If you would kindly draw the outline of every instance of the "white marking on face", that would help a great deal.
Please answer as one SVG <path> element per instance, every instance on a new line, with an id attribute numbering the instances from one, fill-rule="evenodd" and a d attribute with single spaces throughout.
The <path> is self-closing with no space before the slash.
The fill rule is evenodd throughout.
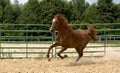
<path id="1" fill-rule="evenodd" d="M 56 20 L 57 19 L 53 19 L 52 22 L 55 22 Z"/>

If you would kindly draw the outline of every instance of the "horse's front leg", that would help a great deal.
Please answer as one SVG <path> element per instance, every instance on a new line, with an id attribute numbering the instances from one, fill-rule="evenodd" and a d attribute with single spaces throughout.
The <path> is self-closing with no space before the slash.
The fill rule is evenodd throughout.
<path id="1" fill-rule="evenodd" d="M 62 56 L 61 53 L 65 51 L 67 48 L 66 47 L 62 47 L 62 49 L 56 54 L 62 59 L 63 59 L 67 57 L 67 55 Z"/>
<path id="2" fill-rule="evenodd" d="M 48 50 L 47 57 L 48 59 L 49 57 L 50 50 L 54 47 L 58 46 L 59 44 L 60 43 L 56 42 L 50 46 Z M 49 59 L 49 60 L 50 60 L 51 59 Z"/>

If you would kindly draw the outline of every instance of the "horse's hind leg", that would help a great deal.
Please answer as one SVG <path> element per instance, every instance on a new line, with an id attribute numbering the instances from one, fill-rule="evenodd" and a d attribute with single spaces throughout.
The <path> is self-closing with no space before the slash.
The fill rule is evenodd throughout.
<path id="1" fill-rule="evenodd" d="M 67 55 L 61 56 L 61 53 L 65 51 L 67 48 L 66 47 L 62 47 L 62 49 L 56 54 L 62 59 L 66 57 L 67 57 Z"/>
<path id="2" fill-rule="evenodd" d="M 78 53 L 78 58 L 76 59 L 76 63 L 83 55 L 83 48 L 79 47 L 80 48 L 75 48 Z"/>
<path id="3" fill-rule="evenodd" d="M 79 56 L 78 57 L 76 60 L 76 63 L 83 55 L 83 51 L 86 46 L 88 43 L 88 41 L 84 42 L 81 46 L 78 47 L 80 48 L 75 48 L 78 53 Z"/>
<path id="4" fill-rule="evenodd" d="M 83 55 L 83 51 L 87 44 L 88 44 L 89 40 L 90 39 L 88 39 L 84 40 L 84 42 L 77 48 L 75 48 L 78 53 L 79 56 L 78 57 L 76 60 L 76 63 Z"/>

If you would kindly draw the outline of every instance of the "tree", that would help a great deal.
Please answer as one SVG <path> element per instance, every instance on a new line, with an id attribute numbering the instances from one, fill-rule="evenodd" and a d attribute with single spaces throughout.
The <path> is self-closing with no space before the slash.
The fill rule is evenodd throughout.
<path id="1" fill-rule="evenodd" d="M 82 23 L 99 23 L 98 13 L 97 9 L 97 5 L 95 4 L 93 4 L 87 8 L 84 12 L 82 18 Z"/>
<path id="2" fill-rule="evenodd" d="M 120 23 L 120 3 L 116 5 L 114 4 L 116 8 L 115 16 L 116 20 L 115 22 L 118 23 Z"/>
<path id="3" fill-rule="evenodd" d="M 67 16 L 68 21 L 71 22 L 75 20 L 78 20 L 79 19 L 78 12 L 75 8 L 71 1 L 69 2 L 65 0 L 51 0 L 51 7 L 52 5 L 51 10 L 53 15 L 51 16 L 54 17 L 52 16 L 59 13 L 59 14 L 63 14 L 66 18 Z"/>
<path id="4" fill-rule="evenodd" d="M 1 6 L 0 7 L 0 23 L 4 22 L 3 21 L 3 10 Z"/>
<path id="5" fill-rule="evenodd" d="M 99 14 L 99 18 L 101 21 L 99 22 L 104 23 L 113 23 L 115 21 L 114 14 L 112 14 L 116 11 L 114 11 L 114 7 L 112 1 L 113 0 L 98 0 L 97 5 L 98 3 L 97 11 L 98 9 Z"/>
<path id="6" fill-rule="evenodd" d="M 29 0 L 23 7 L 21 14 L 18 19 L 18 21 L 17 19 L 18 23 L 23 23 L 27 24 L 28 23 L 32 23 L 30 24 L 35 23 L 33 24 L 37 23 L 37 19 L 38 21 L 37 17 L 38 19 L 37 15 L 39 12 L 38 13 L 39 9 L 38 10 L 39 7 L 38 0 Z"/>
<path id="7" fill-rule="evenodd" d="M 4 9 L 6 5 L 5 0 L 0 0 L 0 7 Z"/>
<path id="8" fill-rule="evenodd" d="M 17 20 L 21 13 L 21 9 L 19 4 L 18 1 L 19 0 L 15 0 L 13 5 L 12 5 L 14 13 L 14 17 L 15 17 L 14 21 L 16 22 L 13 23 L 18 23 L 18 21 Z"/>
<path id="9" fill-rule="evenodd" d="M 14 23 L 14 12 L 12 7 L 10 3 L 10 0 L 9 0 L 6 2 L 7 4 L 4 9 L 4 13 L 3 18 L 4 19 L 3 22 L 6 23 Z"/>
<path id="10" fill-rule="evenodd" d="M 3 23 L 4 19 L 3 18 L 4 13 L 4 9 L 6 5 L 5 0 L 0 0 L 0 23 Z"/>
<path id="11" fill-rule="evenodd" d="M 78 12 L 77 14 L 77 16 L 78 14 L 80 21 L 85 10 L 89 5 L 90 4 L 84 1 L 86 0 L 71 0 L 72 3 L 75 8 Z"/>
<path id="12" fill-rule="evenodd" d="M 71 5 L 70 5 L 68 1 L 64 0 L 39 0 L 41 1 L 35 0 L 29 0 L 23 7 L 22 13 L 21 14 L 18 19 L 19 23 L 31 23 L 42 24 L 40 23 L 45 24 L 50 24 L 52 19 L 55 14 L 60 14 L 58 13 L 65 15 L 68 19 L 68 21 L 76 20 L 78 17 L 74 7 Z"/>

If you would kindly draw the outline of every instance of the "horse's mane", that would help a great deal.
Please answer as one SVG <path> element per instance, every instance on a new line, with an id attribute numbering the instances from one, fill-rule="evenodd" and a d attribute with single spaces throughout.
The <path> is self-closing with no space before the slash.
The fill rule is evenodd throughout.
<path id="1" fill-rule="evenodd" d="M 65 26 L 66 29 L 73 30 L 71 25 L 69 25 L 66 17 L 60 14 L 56 14 L 58 15 L 55 15 L 55 17 L 58 17 L 59 23 Z"/>

